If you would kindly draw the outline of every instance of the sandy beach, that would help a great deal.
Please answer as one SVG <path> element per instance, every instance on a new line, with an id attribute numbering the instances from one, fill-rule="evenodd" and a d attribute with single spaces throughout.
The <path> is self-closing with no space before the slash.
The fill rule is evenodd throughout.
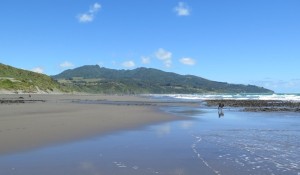
<path id="1" fill-rule="evenodd" d="M 298 108 L 297 103 L 266 101 L 220 101 L 225 104 L 222 117 L 219 113 L 218 106 L 219 101 L 190 101 L 173 99 L 166 97 L 162 98 L 137 96 L 85 95 L 37 95 L 19 94 L 17 95 L 0 95 L 0 174 L 61 175 L 70 174 L 74 175 L 91 174 L 113 174 L 150 175 L 155 174 L 170 175 L 183 174 L 196 175 L 200 174 L 215 175 L 221 175 L 238 174 L 242 175 L 255 174 L 267 174 L 298 175 L 300 162 L 299 151 L 299 112 L 273 110 L 273 108 Z M 269 112 L 261 111 L 250 112 L 242 109 L 247 107 L 256 108 L 270 108 Z"/>
<path id="2" fill-rule="evenodd" d="M 156 106 L 161 106 L 156 104 L 148 99 L 132 96 L 80 95 L 33 95 L 30 99 L 28 95 L 0 95 L 2 101 L 24 100 L 26 103 L 4 103 L 0 104 L 0 138 L 1 142 L 0 147 L 0 154 L 5 154 L 29 150 L 59 143 L 68 142 L 90 137 L 98 136 L 104 134 L 127 129 L 144 126 L 150 124 L 179 119 L 179 118 L 158 111 Z M 112 102 L 108 103 L 90 104 L 91 101 L 106 102 Z M 89 102 L 88 105 L 80 101 Z M 122 104 L 114 103 L 116 102 L 123 102 Z"/>

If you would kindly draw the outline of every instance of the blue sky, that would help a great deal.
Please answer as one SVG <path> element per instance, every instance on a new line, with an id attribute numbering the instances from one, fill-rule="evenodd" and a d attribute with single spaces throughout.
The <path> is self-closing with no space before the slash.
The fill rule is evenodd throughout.
<path id="1" fill-rule="evenodd" d="M 278 92 L 300 92 L 300 0 L 163 0 L 13 0 L 1 0 L 0 9 L 0 62 L 9 65 L 50 75 L 57 74 L 64 70 L 84 65 L 99 65 L 105 67 L 117 69 L 133 69 L 139 67 L 149 67 L 182 74 L 191 74 L 214 80 L 232 83 L 253 84 L 272 89 Z"/>

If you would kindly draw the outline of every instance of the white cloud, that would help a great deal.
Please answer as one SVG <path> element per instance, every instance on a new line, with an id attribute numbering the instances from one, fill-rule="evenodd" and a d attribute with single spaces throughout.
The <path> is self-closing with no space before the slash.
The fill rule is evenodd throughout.
<path id="1" fill-rule="evenodd" d="M 78 17 L 79 22 L 85 23 L 90 22 L 92 22 L 94 18 L 94 15 L 92 14 L 79 14 Z"/>
<path id="2" fill-rule="evenodd" d="M 149 64 L 150 62 L 150 57 L 148 57 L 142 56 L 141 59 L 142 59 L 142 63 L 145 64 Z"/>
<path id="3" fill-rule="evenodd" d="M 126 61 L 122 63 L 122 66 L 127 68 L 131 68 L 135 66 L 135 65 L 134 61 Z"/>
<path id="4" fill-rule="evenodd" d="M 94 20 L 95 16 L 95 15 L 101 8 L 102 7 L 101 4 L 97 3 L 96 3 L 94 4 L 90 7 L 90 8 L 88 12 L 81 14 L 77 15 L 78 21 L 82 23 L 86 23 L 91 22 Z"/>
<path id="5" fill-rule="evenodd" d="M 163 61 L 164 65 L 167 67 L 171 67 L 172 61 L 172 53 L 163 49 L 164 48 L 160 48 L 156 51 L 155 55 L 158 59 Z"/>
<path id="6" fill-rule="evenodd" d="M 31 71 L 38 73 L 43 73 L 44 72 L 43 68 L 39 67 L 35 67 L 37 68 L 33 68 Z"/>
<path id="7" fill-rule="evenodd" d="M 71 63 L 67 61 L 64 62 L 59 65 L 61 68 L 68 68 L 73 67 L 75 66 Z"/>
<path id="8" fill-rule="evenodd" d="M 97 3 L 93 4 L 92 8 L 91 6 L 89 12 L 92 13 L 96 13 L 97 11 L 101 9 L 101 5 L 102 4 Z"/>
<path id="9" fill-rule="evenodd" d="M 183 64 L 192 66 L 196 64 L 196 61 L 194 59 L 190 58 L 181 58 L 179 61 Z"/>
<path id="10" fill-rule="evenodd" d="M 163 63 L 166 65 L 164 66 L 168 68 L 171 67 L 172 61 L 171 60 L 167 60 Z"/>
<path id="11" fill-rule="evenodd" d="M 172 55 L 172 53 L 163 49 L 164 48 L 159 48 L 155 54 L 158 59 L 163 60 L 167 60 L 171 59 Z"/>
<path id="12" fill-rule="evenodd" d="M 174 9 L 174 10 L 177 14 L 179 16 L 189 16 L 190 14 L 190 10 L 189 6 L 185 3 L 183 2 L 179 2 L 178 4 Z"/>

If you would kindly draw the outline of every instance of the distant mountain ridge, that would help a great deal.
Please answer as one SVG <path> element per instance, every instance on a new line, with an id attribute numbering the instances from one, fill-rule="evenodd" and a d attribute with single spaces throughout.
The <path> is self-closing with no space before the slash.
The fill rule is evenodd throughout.
<path id="1" fill-rule="evenodd" d="M 66 70 L 59 74 L 51 77 L 66 86 L 70 86 L 80 91 L 99 93 L 127 93 L 131 94 L 146 93 L 155 93 L 159 94 L 166 93 L 181 93 L 185 94 L 190 93 L 273 93 L 273 91 L 265 88 L 252 85 L 232 84 L 208 80 L 201 77 L 190 75 L 182 75 L 170 72 L 166 72 L 156 69 L 143 67 L 132 70 L 117 70 L 105 68 L 98 65 L 86 65 L 78 68 Z"/>

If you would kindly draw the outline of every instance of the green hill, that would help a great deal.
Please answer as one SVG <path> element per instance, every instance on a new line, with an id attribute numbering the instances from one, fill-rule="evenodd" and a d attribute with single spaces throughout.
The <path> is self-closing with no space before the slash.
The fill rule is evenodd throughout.
<path id="1" fill-rule="evenodd" d="M 132 70 L 117 70 L 101 67 L 97 65 L 88 65 L 65 71 L 52 77 L 57 80 L 65 86 L 69 86 L 81 91 L 96 93 L 125 93 L 129 94 L 150 93 L 162 94 L 163 93 L 181 93 L 185 94 L 190 93 L 273 93 L 273 91 L 264 88 L 251 85 L 231 84 L 224 82 L 211 81 L 203 78 L 191 75 L 181 75 L 150 68 L 139 68 Z"/>
<path id="2" fill-rule="evenodd" d="M 67 91 L 67 88 L 61 86 L 58 82 L 54 80 L 50 77 L 46 75 L 29 71 L 16 68 L 6 65 L 0 63 L 0 89 L 9 91 L 18 92 L 32 93 L 39 92 L 48 92 L 50 93 L 56 91 Z"/>

